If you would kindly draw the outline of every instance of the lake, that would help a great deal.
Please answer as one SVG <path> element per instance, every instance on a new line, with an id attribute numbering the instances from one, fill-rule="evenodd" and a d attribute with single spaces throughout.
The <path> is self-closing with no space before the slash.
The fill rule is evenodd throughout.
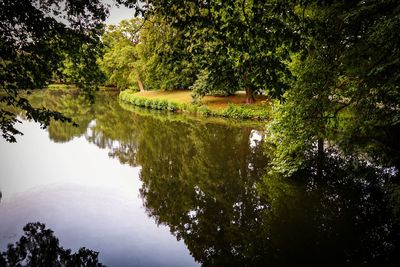
<path id="1" fill-rule="evenodd" d="M 149 111 L 131 107 L 119 102 L 115 93 L 100 93 L 92 106 L 81 96 L 42 92 L 32 96 L 33 103 L 55 109 L 74 119 L 78 127 L 53 121 L 45 131 L 36 123 L 22 119 L 18 127 L 25 135 L 17 137 L 17 143 L 11 145 L 0 138 L 0 192 L 0 251 L 6 250 L 7 244 L 16 242 L 23 233 L 22 228 L 29 222 L 41 222 L 54 231 L 62 246 L 74 250 L 85 247 L 99 252 L 99 261 L 109 266 L 258 266 L 264 265 L 277 266 L 299 265 L 320 266 L 396 266 L 399 262 L 400 188 L 395 181 L 398 174 L 396 167 L 376 166 L 370 162 L 340 157 L 333 153 L 323 179 L 316 179 L 313 173 L 300 172 L 296 177 L 284 177 L 267 168 L 273 159 L 273 148 L 265 142 L 266 133 L 261 124 Z"/>

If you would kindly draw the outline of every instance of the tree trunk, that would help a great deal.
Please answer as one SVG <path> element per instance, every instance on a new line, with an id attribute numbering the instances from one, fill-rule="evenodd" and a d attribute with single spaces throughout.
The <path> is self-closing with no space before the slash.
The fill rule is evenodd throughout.
<path id="1" fill-rule="evenodd" d="M 254 94 L 253 96 L 253 91 L 251 89 L 247 88 L 246 89 L 246 104 L 253 104 L 255 101 Z"/>
<path id="2" fill-rule="evenodd" d="M 144 86 L 139 76 L 137 78 L 137 83 L 140 90 L 140 92 L 141 92 L 145 91 Z"/>

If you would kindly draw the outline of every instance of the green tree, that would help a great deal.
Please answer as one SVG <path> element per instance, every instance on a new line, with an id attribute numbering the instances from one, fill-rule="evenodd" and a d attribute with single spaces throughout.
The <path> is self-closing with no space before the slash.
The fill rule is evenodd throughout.
<path id="1" fill-rule="evenodd" d="M 138 59 L 137 50 L 137 46 L 140 40 L 139 37 L 139 31 L 143 23 L 143 19 L 136 18 L 122 21 L 117 25 L 110 25 L 102 36 L 102 40 L 105 46 L 103 58 L 100 61 L 100 65 L 107 77 L 107 83 L 111 85 L 115 85 L 120 89 L 126 89 L 133 86 L 141 88 L 143 87 L 140 77 L 139 71 L 136 63 Z"/>
<path id="2" fill-rule="evenodd" d="M 302 33 L 305 43 L 303 54 L 296 55 L 291 69 L 296 78 L 285 96 L 285 102 L 279 107 L 275 117 L 275 123 L 271 128 L 273 133 L 272 138 L 278 146 L 277 154 L 279 162 L 292 165 L 294 171 L 311 151 L 318 149 L 322 155 L 324 148 L 324 141 L 335 139 L 335 144 L 339 145 L 345 150 L 356 147 L 370 146 L 371 140 L 381 148 L 379 155 L 391 160 L 399 167 L 399 142 L 395 141 L 400 131 L 398 111 L 400 103 L 399 86 L 399 77 L 400 40 L 395 30 L 400 24 L 400 4 L 395 1 L 311 1 L 298 3 L 303 15 L 301 22 L 307 30 Z M 369 155 L 371 159 L 377 158 L 376 149 L 371 149 Z"/>
<path id="3" fill-rule="evenodd" d="M 94 91 L 98 90 L 100 85 L 105 82 L 105 76 L 98 63 L 97 64 L 98 58 L 103 57 L 103 46 L 101 42 L 92 44 L 84 43 L 78 48 L 72 52 L 65 54 L 63 61 L 56 71 L 55 75 L 60 82 L 67 84 L 73 84 L 84 91 L 92 102 L 94 99 Z"/>
<path id="4" fill-rule="evenodd" d="M 140 70 L 140 74 L 143 78 L 144 88 L 151 90 L 187 89 L 193 84 L 196 77 L 197 69 L 193 62 L 191 53 L 186 48 L 185 40 L 186 38 L 182 32 L 171 26 L 171 23 L 164 17 L 158 14 L 147 17 L 140 32 L 140 42 L 138 45 L 138 54 L 139 60 L 136 67 Z"/>
<path id="5" fill-rule="evenodd" d="M 222 1 L 194 1 L 174 2 L 162 0 L 149 1 L 147 5 L 141 6 L 139 1 L 120 1 L 137 7 L 143 11 L 144 16 L 161 15 L 181 34 L 183 34 L 186 48 L 192 55 L 193 59 L 191 60 L 198 70 L 199 80 L 193 87 L 196 95 L 201 96 L 211 92 L 223 90 L 230 93 L 239 89 L 246 90 L 248 103 L 254 102 L 254 93 L 266 92 L 273 97 L 280 97 L 287 86 L 286 81 L 289 72 L 285 61 L 289 59 L 289 51 L 297 49 L 298 45 L 298 35 L 292 27 L 294 15 L 292 1 L 240 1 L 236 0 Z"/>

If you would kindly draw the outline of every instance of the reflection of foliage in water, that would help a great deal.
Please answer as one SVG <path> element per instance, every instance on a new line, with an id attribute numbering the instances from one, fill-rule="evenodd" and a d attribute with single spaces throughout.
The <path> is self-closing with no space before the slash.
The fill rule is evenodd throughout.
<path id="1" fill-rule="evenodd" d="M 399 204 L 391 200 L 393 183 L 396 173 L 384 168 L 374 166 L 367 162 L 361 161 L 355 157 L 340 158 L 336 151 L 330 151 L 326 158 L 321 172 L 317 170 L 318 162 L 318 157 L 310 159 L 302 169 L 296 172 L 289 178 L 272 171 L 267 174 L 259 192 L 266 197 L 270 209 L 263 216 L 262 220 L 268 230 L 269 239 L 273 241 L 276 251 L 276 259 L 286 259 L 292 263 L 301 263 L 313 265 L 336 266 L 396 266 L 400 259 L 399 247 L 400 235 L 399 222 L 393 212 Z"/>
<path id="2" fill-rule="evenodd" d="M 164 121 L 151 116 L 138 116 L 132 113 L 117 112 L 108 123 L 110 116 L 96 117 L 96 125 L 93 129 L 93 136 L 90 140 L 103 147 L 105 140 L 118 140 L 118 146 L 112 146 L 110 141 L 110 154 L 119 158 L 121 162 L 142 166 L 141 177 L 143 185 L 140 191 L 148 213 L 160 223 L 167 224 L 173 233 L 185 241 L 195 258 L 204 263 L 207 259 L 203 252 L 211 249 L 208 244 L 217 243 L 220 256 L 220 263 L 228 263 L 233 259 L 224 251 L 230 249 L 230 237 L 237 238 L 234 242 L 238 255 L 251 247 L 255 250 L 263 248 L 253 241 L 252 234 L 246 238 L 247 242 L 243 244 L 243 227 L 248 230 L 257 225 L 255 218 L 264 209 L 256 192 L 255 184 L 264 173 L 265 159 L 262 152 L 263 148 L 260 143 L 255 141 L 252 147 L 249 143 L 251 128 L 230 127 L 230 126 L 189 121 L 169 120 Z M 225 227 L 229 223 L 231 216 L 235 216 L 237 224 Z M 190 229 L 191 234 L 184 232 Z"/>
<path id="3" fill-rule="evenodd" d="M 48 128 L 49 135 L 52 140 L 56 142 L 66 142 L 70 141 L 72 137 L 79 136 L 83 135 L 86 131 L 88 123 L 90 122 L 93 117 L 93 112 L 91 112 L 91 108 L 90 104 L 83 96 L 75 97 L 74 96 L 71 100 L 71 96 L 64 96 L 61 100 L 56 102 L 55 109 L 59 110 L 63 110 L 63 114 L 67 116 L 72 118 L 77 125 L 67 124 L 57 121 L 52 121 Z"/>
<path id="4" fill-rule="evenodd" d="M 250 129 L 230 127 L 220 125 L 169 120 L 165 121 L 149 116 L 144 117 L 132 115 L 131 121 L 135 124 L 121 128 L 131 131 L 120 144 L 119 158 L 126 162 L 130 157 L 135 164 L 142 165 L 141 178 L 142 182 L 141 195 L 148 213 L 159 223 L 168 225 L 173 233 L 184 240 L 195 259 L 206 266 L 245 265 L 259 265 L 263 264 L 282 265 L 304 264 L 333 266 L 342 265 L 352 266 L 385 264 L 392 267 L 398 261 L 397 254 L 399 226 L 393 212 L 398 203 L 394 201 L 392 180 L 395 173 L 386 168 L 374 166 L 356 157 L 339 157 L 337 151 L 332 151 L 321 166 L 316 155 L 310 154 L 306 164 L 289 179 L 272 170 L 261 180 L 264 174 L 265 156 L 271 159 L 273 150 L 265 151 L 262 145 L 249 146 Z M 317 178 L 322 172 L 323 178 Z M 319 172 L 315 166 L 322 168 Z"/>
<path id="5" fill-rule="evenodd" d="M 0 266 L 72 266 L 94 266 L 98 267 L 105 266 L 98 262 L 98 252 L 93 251 L 85 248 L 80 248 L 77 253 L 71 253 L 71 249 L 65 249 L 59 245 L 59 240 L 55 237 L 50 229 L 46 229 L 44 224 L 38 223 L 29 223 L 23 228 L 24 234 L 15 245 L 9 244 L 7 251 L 0 253 Z"/>
<path id="6" fill-rule="evenodd" d="M 397 170 L 384 165 L 378 165 L 364 159 L 367 154 L 377 151 L 376 144 L 362 154 L 346 151 L 346 156 L 332 149 L 321 162 L 316 150 L 310 152 L 301 168 L 293 172 L 290 177 L 283 177 L 280 171 L 269 168 L 265 171 L 267 161 L 271 161 L 274 154 L 274 148 L 263 146 L 261 141 L 250 145 L 251 128 L 225 125 L 189 120 L 167 115 L 143 116 L 122 109 L 113 97 L 99 97 L 98 102 L 92 109 L 92 117 L 86 121 L 96 120 L 86 133 L 87 140 L 102 148 L 108 148 L 110 156 L 132 166 L 140 165 L 143 184 L 140 191 L 146 210 L 158 223 L 168 225 L 173 233 L 185 242 L 195 259 L 206 266 L 247 265 L 252 266 L 266 264 L 276 265 L 373 266 L 379 265 L 394 266 L 399 260 L 399 233 L 400 187 L 396 185 Z"/>
<path id="7" fill-rule="evenodd" d="M 75 137 L 81 136 L 85 133 L 89 123 L 94 117 L 93 108 L 88 99 L 82 95 L 65 93 L 57 94 L 57 92 L 49 92 L 45 91 L 41 94 L 34 94 L 30 96 L 30 100 L 34 106 L 42 106 L 53 110 L 57 110 L 73 120 L 76 125 L 53 120 L 48 127 L 49 137 L 55 142 L 67 142 L 71 140 Z"/>
<path id="8" fill-rule="evenodd" d="M 308 162 L 309 166 L 297 172 L 290 179 L 272 171 L 260 182 L 263 172 L 256 160 L 262 154 L 259 147 L 254 151 L 248 151 L 248 135 L 240 139 L 240 131 L 225 129 L 220 132 L 216 129 L 197 127 L 192 132 L 189 125 L 184 132 L 173 124 L 168 124 L 160 137 L 148 134 L 149 138 L 145 146 L 149 153 L 139 149 L 138 158 L 142 166 L 141 178 L 144 183 L 141 192 L 147 211 L 160 223 L 168 225 L 173 233 L 184 240 L 195 259 L 207 266 L 244 265 L 259 265 L 263 264 L 284 265 L 304 264 L 333 266 L 344 265 L 354 266 L 367 265 L 395 266 L 399 260 L 399 225 L 392 211 L 393 202 L 389 202 L 392 175 L 390 171 L 369 165 L 354 158 L 345 160 L 335 156 L 328 157 L 322 167 L 323 178 L 318 178 L 319 171 L 315 170 L 316 160 Z M 224 143 L 219 140 L 223 135 Z"/>

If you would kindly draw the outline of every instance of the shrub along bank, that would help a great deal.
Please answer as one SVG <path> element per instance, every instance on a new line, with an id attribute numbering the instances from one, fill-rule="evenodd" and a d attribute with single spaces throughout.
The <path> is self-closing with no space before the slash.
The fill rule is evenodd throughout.
<path id="1" fill-rule="evenodd" d="M 270 116 L 271 106 L 265 103 L 256 105 L 250 105 L 226 102 L 222 109 L 221 105 L 217 107 L 200 103 L 190 103 L 182 101 L 170 100 L 174 98 L 173 92 L 166 97 L 163 95 L 157 96 L 157 94 L 152 94 L 152 97 L 141 96 L 141 95 L 131 90 L 125 90 L 120 93 L 119 98 L 125 102 L 137 106 L 157 110 L 164 110 L 172 112 L 177 112 L 197 114 L 208 116 L 216 116 L 237 119 L 267 120 Z"/>

